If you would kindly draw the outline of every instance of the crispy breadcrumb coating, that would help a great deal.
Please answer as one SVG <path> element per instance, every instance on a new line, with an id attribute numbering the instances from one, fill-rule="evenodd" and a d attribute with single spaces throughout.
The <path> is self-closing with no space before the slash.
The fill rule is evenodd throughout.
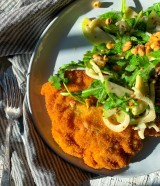
<path id="1" fill-rule="evenodd" d="M 119 133 L 109 130 L 102 120 L 102 114 L 103 112 L 101 107 L 96 107 L 91 105 L 89 108 L 84 104 L 79 103 L 69 96 L 63 96 L 59 93 L 65 91 L 65 89 L 57 90 L 48 82 L 43 85 L 41 93 L 45 96 L 46 107 L 49 115 L 52 122 L 52 134 L 54 139 L 65 152 L 75 157 L 82 158 L 87 165 L 96 169 L 106 168 L 111 170 L 116 169 L 122 168 L 128 166 L 132 157 L 139 152 L 142 148 L 142 141 L 135 130 L 130 126 L 122 132 Z M 66 77 L 69 77 L 71 81 L 67 86 L 71 92 L 74 91 L 79 91 L 87 88 L 93 79 L 87 76 L 84 71 L 74 70 L 66 73 Z"/>

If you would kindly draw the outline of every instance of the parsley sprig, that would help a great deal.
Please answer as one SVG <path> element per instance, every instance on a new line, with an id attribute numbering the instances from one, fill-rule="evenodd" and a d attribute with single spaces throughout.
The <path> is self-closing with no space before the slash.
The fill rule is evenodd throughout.
<path id="1" fill-rule="evenodd" d="M 58 72 L 56 72 L 58 73 L 54 75 L 49 77 L 48 81 L 52 83 L 52 87 L 53 85 L 56 89 L 60 90 L 62 86 L 62 83 L 67 84 L 69 81 L 69 79 L 65 77 L 65 72 L 68 70 L 80 68 L 84 68 L 85 66 L 83 61 L 80 61 L 77 63 L 73 61 L 72 60 L 69 64 L 65 64 L 59 68 Z"/>

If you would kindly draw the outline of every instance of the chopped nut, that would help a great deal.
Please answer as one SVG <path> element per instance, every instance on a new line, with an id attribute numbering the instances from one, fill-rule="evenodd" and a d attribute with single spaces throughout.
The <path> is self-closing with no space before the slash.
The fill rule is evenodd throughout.
<path id="1" fill-rule="evenodd" d="M 123 46 L 122 51 L 124 52 L 128 50 L 132 47 L 132 41 L 128 40 L 130 41 L 126 41 Z"/>
<path id="2" fill-rule="evenodd" d="M 143 45 L 138 45 L 138 53 L 140 56 L 144 56 L 145 54 L 145 46 Z"/>
<path id="3" fill-rule="evenodd" d="M 133 54 L 138 54 L 138 47 L 137 46 L 135 47 L 131 50 L 132 55 Z"/>
<path id="4" fill-rule="evenodd" d="M 136 46 L 131 50 L 132 55 L 133 54 L 137 54 L 141 56 L 144 56 L 146 51 L 145 50 L 145 46 L 141 44 L 140 44 Z"/>
<path id="5" fill-rule="evenodd" d="M 133 102 L 129 101 L 128 104 L 129 106 L 133 106 L 134 105 Z"/>
<path id="6" fill-rule="evenodd" d="M 83 124 L 86 129 L 90 128 L 89 127 L 89 125 L 87 121 L 84 121 Z"/>
<path id="7" fill-rule="evenodd" d="M 160 32 L 157 32 L 152 35 L 156 37 L 159 39 L 160 39 Z"/>
<path id="8" fill-rule="evenodd" d="M 105 54 L 103 57 L 103 61 L 108 62 L 108 58 Z"/>
<path id="9" fill-rule="evenodd" d="M 153 35 L 151 35 L 150 38 L 150 42 L 153 42 L 158 40 L 158 37 L 157 37 Z"/>
<path id="10" fill-rule="evenodd" d="M 160 49 L 160 46 L 155 46 L 154 49 L 154 51 L 156 51 Z"/>
<path id="11" fill-rule="evenodd" d="M 93 58 L 96 64 L 100 67 L 106 66 L 105 65 L 108 61 L 108 57 L 106 55 L 102 56 L 97 54 L 95 54 L 94 53 Z"/>
<path id="12" fill-rule="evenodd" d="M 97 102 L 97 98 L 93 97 L 95 96 L 90 96 L 89 98 L 85 99 L 85 101 L 87 108 L 89 108 L 94 105 L 95 106 Z"/>
<path id="13" fill-rule="evenodd" d="M 114 70 L 119 71 L 121 70 L 121 66 L 117 65 L 114 65 L 113 68 Z"/>
<path id="14" fill-rule="evenodd" d="M 153 50 L 156 51 L 160 49 L 160 40 L 158 40 L 154 42 L 154 45 Z"/>
<path id="15" fill-rule="evenodd" d="M 91 105 L 91 100 L 89 99 L 85 99 L 85 104 L 86 102 L 87 110 Z"/>
<path id="16" fill-rule="evenodd" d="M 102 60 L 103 57 L 101 55 L 95 54 L 93 56 L 94 61 L 95 60 Z"/>
<path id="17" fill-rule="evenodd" d="M 76 101 L 72 100 L 69 102 L 69 103 L 71 107 L 71 108 L 75 108 L 76 104 Z"/>
<path id="18" fill-rule="evenodd" d="M 92 4 L 93 8 L 100 8 L 102 3 L 99 1 L 94 1 Z"/>
<path id="19" fill-rule="evenodd" d="M 150 47 L 151 43 L 149 42 L 148 41 L 145 45 L 145 47 Z"/>
<path id="20" fill-rule="evenodd" d="M 150 53 L 151 51 L 151 50 L 150 46 L 146 46 L 145 49 L 145 53 L 146 55 Z"/>
<path id="21" fill-rule="evenodd" d="M 107 18 L 105 21 L 106 25 L 108 25 L 112 23 L 112 19 L 111 18 Z"/>
<path id="22" fill-rule="evenodd" d="M 114 48 L 114 43 L 111 41 L 109 41 L 108 43 L 107 41 L 106 48 L 110 50 L 110 49 Z"/>

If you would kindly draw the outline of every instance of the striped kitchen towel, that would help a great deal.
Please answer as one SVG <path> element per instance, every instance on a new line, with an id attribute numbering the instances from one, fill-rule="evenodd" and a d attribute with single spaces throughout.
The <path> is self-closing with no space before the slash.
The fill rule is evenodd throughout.
<path id="1" fill-rule="evenodd" d="M 88 179 L 94 176 L 94 175 L 78 168 L 70 164 L 63 160 L 52 151 L 48 147 L 39 136 L 34 128 L 32 118 L 29 112 L 25 94 L 26 90 L 26 75 L 32 52 L 38 39 L 45 28 L 49 23 L 61 9 L 73 1 L 74 0 L 2 0 L 0 2 L 0 67 L 4 66 L 3 71 L 8 68 L 11 62 L 13 72 L 16 76 L 20 87 L 24 95 L 23 114 L 22 121 L 13 127 L 11 138 L 11 152 L 12 150 L 11 159 L 12 166 L 11 172 L 12 180 L 11 185 L 20 186 L 31 186 L 35 185 L 40 186 L 67 186 L 90 185 Z M 4 111 L 3 94 L 3 87 L 0 86 L 0 164 L 3 160 L 4 152 L 5 130 L 7 125 L 7 122 Z M 1 79 L 3 73 L 1 70 Z"/>

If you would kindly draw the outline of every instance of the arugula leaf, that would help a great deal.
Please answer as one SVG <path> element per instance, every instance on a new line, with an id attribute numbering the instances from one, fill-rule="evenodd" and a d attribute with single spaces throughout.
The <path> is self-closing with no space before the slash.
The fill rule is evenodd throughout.
<path id="1" fill-rule="evenodd" d="M 129 106 L 129 101 L 132 101 L 134 105 L 135 104 L 136 104 L 135 100 L 134 100 L 130 97 L 127 96 L 127 95 L 120 97 L 119 97 L 114 93 L 109 93 L 108 96 L 109 96 L 107 100 L 104 102 L 103 107 L 104 110 L 109 110 L 114 108 L 118 108 L 119 110 L 123 110 L 125 112 L 129 112 L 125 110 L 127 109 L 126 108 L 130 107 Z"/>
<path id="2" fill-rule="evenodd" d="M 95 96 L 98 100 L 99 103 L 101 103 L 106 99 L 107 95 L 105 88 L 104 83 L 103 83 L 99 80 L 94 80 L 88 88 L 82 91 L 82 95 L 80 95 L 84 98 L 86 98 L 90 96 Z"/>
<path id="3" fill-rule="evenodd" d="M 74 93 L 73 91 L 73 93 L 69 91 L 69 90 L 65 83 L 63 83 L 64 86 L 69 96 L 70 96 L 76 100 L 83 104 L 85 104 L 85 101 L 80 97 L 82 96 L 78 96 L 78 93 L 80 92 L 76 92 Z M 76 96 L 76 94 L 77 94 L 77 95 Z"/>
<path id="4" fill-rule="evenodd" d="M 138 25 L 140 21 L 141 23 L 143 16 L 143 11 L 140 11 L 137 16 L 135 20 L 135 24 L 133 26 L 134 29 L 137 25 L 137 23 Z"/>
<path id="5" fill-rule="evenodd" d="M 160 60 L 160 50 L 156 50 L 158 51 L 153 51 L 148 54 L 148 56 L 155 57 L 157 59 L 155 60 Z"/>
<path id="6" fill-rule="evenodd" d="M 132 65 L 129 65 L 124 69 L 129 72 L 133 72 L 136 68 L 136 66 L 131 64 Z"/>
<path id="7" fill-rule="evenodd" d="M 119 30 L 119 29 L 115 24 L 111 24 L 109 25 L 108 25 L 104 27 L 103 28 L 104 31 L 113 35 L 117 35 L 117 33 Z"/>
<path id="8" fill-rule="evenodd" d="M 128 24 L 131 29 L 135 23 L 135 18 L 129 18 L 125 19 L 125 20 Z"/>
<path id="9" fill-rule="evenodd" d="M 122 79 L 124 79 L 129 86 L 132 87 L 134 85 L 136 78 L 137 75 L 141 75 L 139 76 L 143 77 L 144 81 L 146 81 L 147 82 L 149 78 L 151 73 L 155 66 L 156 65 L 149 61 L 149 59 L 145 56 L 133 55 L 133 56 L 130 60 L 130 62 L 126 68 L 125 69 L 126 71 L 122 73 Z"/>
<path id="10" fill-rule="evenodd" d="M 145 43 L 148 42 L 150 37 L 143 31 L 139 31 L 141 30 L 134 32 L 133 35 L 136 36 L 137 39 L 141 41 L 141 43 Z M 141 24 L 141 23 L 140 22 L 140 24 Z M 146 30 L 146 29 L 145 28 L 145 30 Z"/>
<path id="11" fill-rule="evenodd" d="M 156 11 L 157 14 L 158 12 L 159 16 L 160 16 L 159 12 L 160 14 L 160 3 L 158 2 L 159 3 L 155 3 L 144 11 L 144 15 L 149 16 L 149 15 L 151 12 L 152 11 Z"/>
<path id="12" fill-rule="evenodd" d="M 122 19 L 122 13 L 118 11 L 112 12 L 114 11 L 109 11 L 111 12 L 107 12 L 105 13 L 100 15 L 99 17 L 105 20 L 108 18 L 111 18 L 112 20 L 112 22 L 113 24 Z"/>
<path id="13" fill-rule="evenodd" d="M 110 50 L 109 54 L 113 54 L 111 55 L 121 53 L 122 49 L 122 45 L 124 45 L 120 42 L 119 42 L 115 43 L 115 44 L 114 48 Z"/>
<path id="14" fill-rule="evenodd" d="M 160 12 L 160 3 L 154 3 L 153 5 L 154 9 L 156 12 Z"/>

